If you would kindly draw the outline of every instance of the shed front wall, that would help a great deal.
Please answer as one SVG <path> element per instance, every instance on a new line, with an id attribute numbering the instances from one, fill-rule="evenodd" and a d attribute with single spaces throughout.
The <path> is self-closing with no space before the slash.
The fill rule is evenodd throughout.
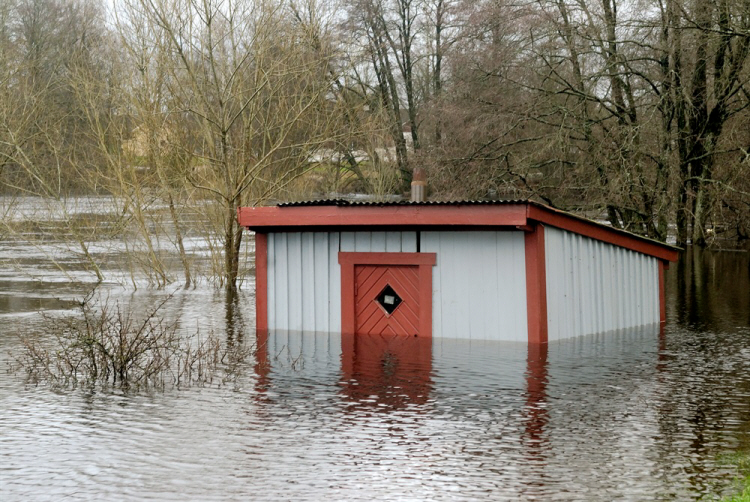
<path id="1" fill-rule="evenodd" d="M 433 270 L 433 337 L 473 339 L 477 340 L 528 341 L 526 298 L 525 247 L 523 231 L 422 231 L 421 236 L 421 251 L 437 253 L 437 263 Z"/>
<path id="2" fill-rule="evenodd" d="M 545 230 L 545 258 L 547 293 L 548 337 L 549 341 L 590 334 L 654 324 L 660 322 L 659 301 L 659 264 L 656 258 L 549 226 Z"/>
<path id="3" fill-rule="evenodd" d="M 353 252 L 417 252 L 417 232 L 407 232 L 289 232 L 269 233 L 267 238 L 268 316 L 268 328 L 275 330 L 316 332 L 341 332 L 341 279 L 338 251 Z"/>
<path id="4" fill-rule="evenodd" d="M 420 252 L 437 252 L 437 264 L 433 269 L 433 337 L 461 338 L 485 340 L 527 341 L 525 256 L 524 235 L 522 231 L 450 231 L 424 232 L 420 236 Z M 267 270 L 268 284 L 268 326 L 271 330 L 341 332 L 341 278 L 337 252 L 417 252 L 417 232 L 284 232 L 268 234 Z"/>

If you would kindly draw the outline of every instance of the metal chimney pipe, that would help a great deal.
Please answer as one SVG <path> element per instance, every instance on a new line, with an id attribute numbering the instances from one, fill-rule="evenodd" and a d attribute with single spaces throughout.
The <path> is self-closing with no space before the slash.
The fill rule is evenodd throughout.
<path id="1" fill-rule="evenodd" d="M 426 183 L 424 175 L 422 168 L 416 167 L 413 171 L 411 186 L 411 202 L 424 202 L 425 199 Z"/>

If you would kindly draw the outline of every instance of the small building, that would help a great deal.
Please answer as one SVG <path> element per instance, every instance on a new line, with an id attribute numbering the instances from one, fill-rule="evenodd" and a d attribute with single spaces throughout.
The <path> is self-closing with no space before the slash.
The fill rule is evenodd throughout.
<path id="1" fill-rule="evenodd" d="M 327 332 L 413 335 L 423 337 L 462 338 L 540 343 L 589 334 L 665 323 L 664 269 L 679 256 L 677 248 L 530 201 L 392 202 L 355 202 L 342 199 L 278 204 L 273 207 L 240 208 L 239 224 L 255 232 L 257 329 L 302 332 Z"/>

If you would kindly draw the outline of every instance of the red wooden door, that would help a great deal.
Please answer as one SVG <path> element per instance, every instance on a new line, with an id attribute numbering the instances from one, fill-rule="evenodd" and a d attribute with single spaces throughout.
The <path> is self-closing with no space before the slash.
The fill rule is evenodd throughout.
<path id="1" fill-rule="evenodd" d="M 373 265 L 355 265 L 355 304 L 356 334 L 380 334 L 418 335 L 420 323 L 419 266 Z"/>
<path id="2" fill-rule="evenodd" d="M 357 333 L 384 335 L 403 335 L 425 337 L 432 337 L 432 268 L 436 263 L 436 253 L 384 252 L 339 252 L 339 262 L 341 266 L 341 333 L 351 335 Z"/>

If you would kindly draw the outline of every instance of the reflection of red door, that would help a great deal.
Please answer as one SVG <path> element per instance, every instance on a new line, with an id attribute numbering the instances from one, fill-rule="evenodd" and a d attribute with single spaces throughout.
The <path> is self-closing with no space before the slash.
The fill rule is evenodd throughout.
<path id="1" fill-rule="evenodd" d="M 419 279 L 418 266 L 355 265 L 355 302 L 356 334 L 401 334 L 416 335 L 419 331 Z"/>
<path id="2" fill-rule="evenodd" d="M 348 334 L 360 334 L 426 336 L 431 336 L 432 324 L 432 267 L 436 262 L 436 253 L 384 253 L 340 252 L 342 295 L 342 332 Z"/>
<path id="3" fill-rule="evenodd" d="M 429 399 L 432 386 L 431 376 L 432 340 L 427 337 L 384 335 L 342 335 L 342 368 L 344 385 L 342 389 L 346 396 L 353 401 L 359 402 L 360 406 L 375 409 L 388 409 L 399 408 L 409 404 L 423 404 Z"/>

